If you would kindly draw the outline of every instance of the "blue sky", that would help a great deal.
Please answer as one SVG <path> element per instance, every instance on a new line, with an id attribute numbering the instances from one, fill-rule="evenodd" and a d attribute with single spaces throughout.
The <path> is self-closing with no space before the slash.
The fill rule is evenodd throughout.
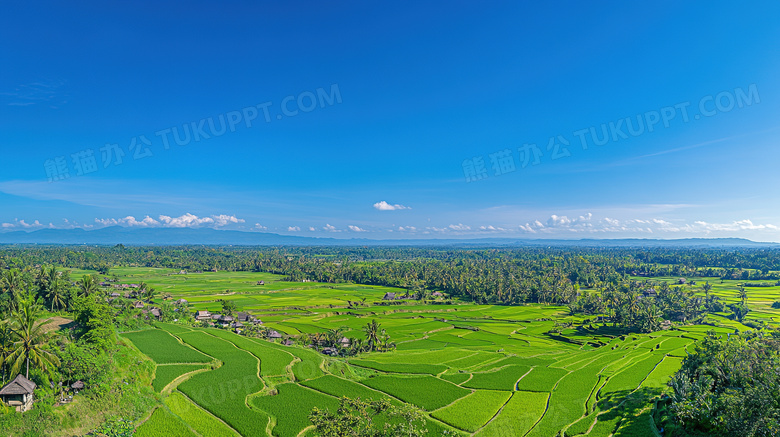
<path id="1" fill-rule="evenodd" d="M 724 2 L 599 3 L 561 2 L 497 2 L 488 9 L 471 2 L 397 2 L 378 5 L 361 2 L 224 2 L 105 2 L 8 4 L 0 18 L 0 151 L 0 231 L 79 227 L 93 229 L 112 225 L 146 227 L 208 227 L 343 238 L 436 238 L 475 237 L 550 238 L 624 238 L 740 237 L 780 242 L 779 148 L 780 130 L 780 28 L 776 24 L 780 3 L 767 1 L 740 5 Z"/>

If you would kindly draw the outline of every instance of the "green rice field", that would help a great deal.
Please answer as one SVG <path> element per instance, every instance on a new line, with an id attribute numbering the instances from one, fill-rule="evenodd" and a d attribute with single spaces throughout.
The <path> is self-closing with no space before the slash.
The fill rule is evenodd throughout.
<path id="1" fill-rule="evenodd" d="M 227 299 L 288 337 L 341 328 L 347 338 L 363 338 L 362 327 L 375 318 L 397 346 L 394 351 L 365 353 L 351 358 L 330 357 L 298 345 L 289 346 L 241 336 L 223 329 L 195 327 L 188 323 L 158 324 L 156 329 L 121 334 L 158 364 L 154 387 L 159 392 L 168 386 L 167 410 L 159 409 L 139 430 L 140 434 L 169 428 L 172 435 L 258 435 L 291 436 L 306 435 L 312 407 L 335 409 L 341 396 L 366 399 L 390 399 L 394 404 L 408 403 L 422 410 L 428 419 L 428 429 L 475 436 L 653 435 L 644 410 L 628 408 L 626 400 L 648 404 L 667 389 L 666 383 L 698 340 L 711 328 L 723 334 L 747 327 L 716 313 L 717 326 L 683 326 L 647 334 L 620 335 L 604 325 L 597 329 L 575 329 L 583 318 L 570 315 L 565 307 L 533 305 L 515 306 L 478 305 L 455 301 L 450 304 L 412 302 L 400 305 L 382 305 L 382 297 L 387 290 L 400 293 L 404 290 L 351 284 L 298 283 L 282 281 L 280 276 L 264 273 L 199 273 L 182 275 L 163 269 L 141 268 L 114 268 L 123 283 L 145 282 L 176 299 L 188 299 L 191 310 L 220 311 L 219 299 Z M 780 287 L 767 287 L 750 294 L 749 303 L 754 309 L 748 319 L 777 322 L 780 312 L 770 307 Z M 735 284 L 713 280 L 713 291 L 729 302 L 734 301 Z M 574 325 L 554 336 L 546 333 L 559 321 Z"/>

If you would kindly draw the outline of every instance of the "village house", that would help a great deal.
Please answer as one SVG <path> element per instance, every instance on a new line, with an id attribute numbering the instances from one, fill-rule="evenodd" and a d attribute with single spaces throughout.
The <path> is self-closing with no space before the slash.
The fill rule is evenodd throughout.
<path id="1" fill-rule="evenodd" d="M 158 320 L 162 319 L 162 313 L 159 308 L 144 308 L 143 313 L 147 315 L 151 315 L 153 317 Z"/>
<path id="2" fill-rule="evenodd" d="M 346 337 L 342 337 L 339 342 L 339 345 L 342 347 L 349 347 L 351 343 L 351 341 L 350 339 Z"/>
<path id="3" fill-rule="evenodd" d="M 236 315 L 236 319 L 241 322 L 245 323 L 249 323 L 256 324 L 258 319 L 254 316 L 248 313 L 244 312 L 238 312 Z"/>
<path id="4" fill-rule="evenodd" d="M 24 375 L 20 374 L 9 383 L 0 389 L 0 399 L 6 404 L 14 408 L 18 412 L 24 412 L 28 410 L 32 407 L 34 399 L 34 391 L 37 385 L 28 379 Z"/>
<path id="5" fill-rule="evenodd" d="M 396 300 L 396 296 L 395 293 L 393 293 L 387 292 L 383 297 L 382 299 L 385 300 Z"/>
<path id="6" fill-rule="evenodd" d="M 204 310 L 200 310 L 195 313 L 194 318 L 199 321 L 206 321 L 210 320 L 212 316 L 209 311 Z"/>
<path id="7" fill-rule="evenodd" d="M 274 330 L 270 330 L 268 333 L 268 339 L 272 340 L 272 341 L 276 339 L 280 339 L 283 337 L 282 336 L 278 331 Z"/>
<path id="8" fill-rule="evenodd" d="M 213 319 L 223 327 L 229 327 L 235 320 L 232 316 L 224 315 L 212 315 L 212 319 Z M 217 316 L 215 320 L 214 316 Z"/>
<path id="9" fill-rule="evenodd" d="M 133 307 L 136 309 L 141 309 L 145 306 L 143 302 L 139 301 L 135 301 L 133 304 Z"/>
<path id="10" fill-rule="evenodd" d="M 644 290 L 642 294 L 642 297 L 645 298 L 657 298 L 657 293 L 654 288 L 649 288 L 651 289 Z"/>
<path id="11" fill-rule="evenodd" d="M 260 286 L 265 285 L 264 281 L 260 280 L 262 281 L 257 281 L 256 285 Z"/>
<path id="12" fill-rule="evenodd" d="M 431 294 L 432 297 L 444 297 L 444 294 L 438 291 L 436 291 Z"/>
<path id="13" fill-rule="evenodd" d="M 333 356 L 338 356 L 338 350 L 337 352 L 336 348 L 330 347 L 326 347 L 321 350 L 321 353 L 326 355 Z"/>
<path id="14" fill-rule="evenodd" d="M 174 302 L 174 303 L 183 305 L 187 305 L 188 303 L 188 301 L 187 300 L 182 298 Z"/>

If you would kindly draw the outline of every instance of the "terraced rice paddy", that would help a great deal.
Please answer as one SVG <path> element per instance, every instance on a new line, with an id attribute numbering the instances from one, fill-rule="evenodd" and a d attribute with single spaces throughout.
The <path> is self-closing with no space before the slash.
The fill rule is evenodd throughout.
<path id="1" fill-rule="evenodd" d="M 167 410 L 156 412 L 139 432 L 171 428 L 171 432 L 195 432 L 201 435 L 259 435 L 296 436 L 309 426 L 308 415 L 313 407 L 335 409 L 341 396 L 366 399 L 389 398 L 394 404 L 409 403 L 424 411 L 433 436 L 447 429 L 463 435 L 492 436 L 553 436 L 557 434 L 598 436 L 619 435 L 651 435 L 647 412 L 633 405 L 652 405 L 651 399 L 665 390 L 670 375 L 678 369 L 686 353 L 712 326 L 679 326 L 677 330 L 622 336 L 571 328 L 556 337 L 545 334 L 559 321 L 581 324 L 582 318 L 570 316 L 566 308 L 534 305 L 511 307 L 463 303 L 379 305 L 385 291 L 403 292 L 385 287 L 283 282 L 279 276 L 259 273 L 212 273 L 173 275 L 162 269 L 117 269 L 123 282 L 146 281 L 159 290 L 190 301 L 195 309 L 219 310 L 218 299 L 228 299 L 288 336 L 343 327 L 346 337 L 363 338 L 362 327 L 375 318 L 397 346 L 396 351 L 367 353 L 347 359 L 329 357 L 310 349 L 243 337 L 223 330 L 159 323 L 158 329 L 122 334 L 158 364 L 154 388 L 159 391 L 179 376 L 200 369 L 207 369 L 186 376 L 166 399 Z M 730 320 L 715 330 L 724 334 L 735 329 Z M 772 290 L 762 290 L 754 298 L 770 301 Z M 731 283 L 712 288 L 727 297 Z M 756 316 L 772 318 L 780 314 L 767 309 Z M 190 424 L 182 431 L 177 422 Z"/>

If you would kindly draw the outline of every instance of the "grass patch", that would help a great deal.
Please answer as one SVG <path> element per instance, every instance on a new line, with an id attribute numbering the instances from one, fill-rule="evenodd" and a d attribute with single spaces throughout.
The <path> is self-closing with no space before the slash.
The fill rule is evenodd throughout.
<path id="1" fill-rule="evenodd" d="M 501 408 L 509 399 L 513 394 L 503 391 L 478 390 L 446 407 L 436 411 L 431 414 L 434 417 L 457 428 L 470 432 L 475 432 L 487 423 Z"/>
<path id="2" fill-rule="evenodd" d="M 447 405 L 469 394 L 470 390 L 465 389 L 443 380 L 430 376 L 405 377 L 382 375 L 362 381 L 366 385 L 377 390 L 387 393 L 406 402 L 413 404 L 428 411 L 432 411 Z"/>
<path id="3" fill-rule="evenodd" d="M 182 344 L 178 341 L 170 334 L 164 331 L 157 329 L 150 329 L 148 330 L 126 333 L 121 335 L 127 338 L 143 353 L 149 357 L 158 364 L 189 363 L 208 363 L 214 360 L 210 357 Z"/>

